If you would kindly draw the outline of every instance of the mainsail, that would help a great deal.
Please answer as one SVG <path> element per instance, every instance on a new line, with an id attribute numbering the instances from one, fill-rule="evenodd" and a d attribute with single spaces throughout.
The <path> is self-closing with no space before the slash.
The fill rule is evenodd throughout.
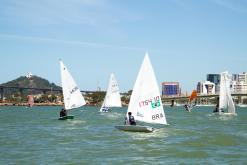
<path id="1" fill-rule="evenodd" d="M 228 72 L 226 71 L 221 73 L 220 88 L 219 106 L 220 114 L 223 109 L 228 109 L 228 113 L 235 114 L 235 108 L 233 100 L 231 95 L 230 86 L 230 76 Z"/>
<path id="2" fill-rule="evenodd" d="M 86 103 L 80 91 L 71 75 L 61 60 L 60 61 L 60 65 L 61 75 L 62 85 L 64 101 L 65 109 L 67 110 L 80 107 L 86 104 Z"/>
<path id="3" fill-rule="evenodd" d="M 121 104 L 121 100 L 120 96 L 119 87 L 116 79 L 114 75 L 115 74 L 111 74 L 110 76 L 109 83 L 106 95 L 102 106 L 100 110 L 101 112 L 105 110 L 104 109 L 111 107 L 119 107 L 123 106 Z"/>
<path id="4" fill-rule="evenodd" d="M 193 90 L 189 98 L 189 102 L 191 103 L 197 96 L 197 91 L 195 90 Z"/>
<path id="5" fill-rule="evenodd" d="M 132 114 L 135 118 L 136 120 L 149 123 L 152 123 L 167 124 L 167 123 L 161 99 L 159 89 L 157 82 L 148 54 L 146 53 L 141 67 L 134 86 L 129 105 L 127 113 L 128 115 L 128 112 L 132 112 Z"/>

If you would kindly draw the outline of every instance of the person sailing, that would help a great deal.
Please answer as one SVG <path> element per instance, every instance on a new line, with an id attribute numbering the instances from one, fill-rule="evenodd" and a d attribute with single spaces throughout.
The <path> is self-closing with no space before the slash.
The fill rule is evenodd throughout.
<path id="1" fill-rule="evenodd" d="M 171 104 L 170 107 L 174 107 L 174 100 L 171 100 Z"/>
<path id="2" fill-rule="evenodd" d="M 125 125 L 136 125 L 136 121 L 135 121 L 134 117 L 133 117 L 131 112 L 128 112 L 128 118 L 126 115 L 125 120 Z"/>
<path id="3" fill-rule="evenodd" d="M 213 112 L 214 113 L 220 112 L 219 107 L 219 98 L 218 96 L 216 106 Z M 224 112 L 222 109 L 221 112 Z"/>
<path id="4" fill-rule="evenodd" d="M 187 102 L 184 106 L 185 110 L 189 112 L 190 112 L 190 107 L 188 103 Z"/>
<path id="5" fill-rule="evenodd" d="M 62 108 L 60 112 L 60 117 L 68 116 L 67 115 L 67 110 L 66 112 L 65 108 Z"/>
<path id="6" fill-rule="evenodd" d="M 103 112 L 111 112 L 110 108 L 105 106 L 103 106 L 102 111 Z"/>
<path id="7" fill-rule="evenodd" d="M 213 112 L 214 113 L 219 112 L 219 104 L 217 103 L 215 108 Z"/>

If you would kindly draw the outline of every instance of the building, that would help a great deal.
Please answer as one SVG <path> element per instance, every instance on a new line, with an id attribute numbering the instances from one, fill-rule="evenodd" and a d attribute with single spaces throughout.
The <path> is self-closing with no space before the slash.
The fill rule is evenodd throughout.
<path id="1" fill-rule="evenodd" d="M 220 74 L 207 74 L 207 79 L 206 80 L 215 84 L 215 93 L 219 93 L 220 87 Z"/>
<path id="2" fill-rule="evenodd" d="M 231 77 L 232 82 L 233 81 L 237 81 L 238 83 L 239 79 L 239 74 L 232 74 Z"/>
<path id="3" fill-rule="evenodd" d="M 220 83 L 220 74 L 207 74 L 207 79 L 206 80 L 211 82 L 215 84 L 216 85 Z"/>
<path id="4" fill-rule="evenodd" d="M 204 81 L 202 82 L 198 82 L 197 89 L 197 93 L 201 94 L 199 95 L 215 94 L 215 89 L 216 85 L 212 82 L 208 81 Z"/>
<path id="5" fill-rule="evenodd" d="M 231 84 L 231 89 L 232 93 L 236 93 L 240 94 L 243 93 L 247 93 L 247 73 L 245 72 L 241 73 L 243 74 L 238 74 L 238 78 L 237 80 L 233 80 Z"/>
<path id="6" fill-rule="evenodd" d="M 232 93 L 247 93 L 247 73 L 245 72 L 241 73 L 243 74 L 232 74 L 231 77 L 231 89 Z M 220 74 L 207 74 L 207 81 L 209 81 L 215 84 L 215 93 L 219 93 L 220 87 Z M 200 84 L 198 88 L 199 89 L 201 89 Z"/>
<path id="7" fill-rule="evenodd" d="M 231 85 L 231 92 L 233 93 L 242 94 L 247 93 L 247 84 L 242 81 L 238 82 L 237 81 L 233 81 Z"/>
<path id="8" fill-rule="evenodd" d="M 180 87 L 178 82 L 163 82 L 162 85 L 162 95 L 165 96 L 179 96 L 181 92 Z"/>
<path id="9" fill-rule="evenodd" d="M 239 74 L 239 77 L 238 82 L 242 82 L 246 84 L 247 84 L 247 73 L 245 72 L 242 73 L 244 74 Z"/>
<path id="10" fill-rule="evenodd" d="M 33 74 L 30 72 L 26 75 L 26 79 L 27 77 L 28 79 L 32 78 Z"/>

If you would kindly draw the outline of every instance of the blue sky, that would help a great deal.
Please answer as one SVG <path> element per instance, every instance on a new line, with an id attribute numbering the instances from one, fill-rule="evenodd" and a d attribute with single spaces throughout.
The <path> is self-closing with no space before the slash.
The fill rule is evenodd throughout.
<path id="1" fill-rule="evenodd" d="M 159 84 L 164 81 L 179 81 L 183 91 L 190 91 L 195 88 L 198 81 L 206 80 L 206 73 L 217 73 L 227 70 L 231 73 L 241 73 L 247 70 L 247 0 L 206 0 L 202 1 L 194 0 L 106 0 L 41 0 L 37 1 L 27 0 L 0 0 L 0 55 L 1 59 L 0 84 L 16 78 L 29 72 L 47 79 L 60 85 L 59 57 L 61 58 L 72 74 L 81 90 L 95 90 L 99 85 L 102 90 L 106 89 L 110 73 L 114 72 L 122 92 L 132 89 L 145 53 L 148 52 Z"/>

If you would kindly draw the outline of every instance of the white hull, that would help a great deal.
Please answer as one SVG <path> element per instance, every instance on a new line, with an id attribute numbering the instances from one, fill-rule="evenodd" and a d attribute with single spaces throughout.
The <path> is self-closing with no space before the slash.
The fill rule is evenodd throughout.
<path id="1" fill-rule="evenodd" d="M 237 116 L 237 114 L 235 113 L 222 113 L 222 115 L 231 116 Z"/>
<path id="2" fill-rule="evenodd" d="M 239 104 L 236 106 L 241 107 L 247 107 L 247 105 L 245 104 Z"/>
<path id="3" fill-rule="evenodd" d="M 212 114 L 214 114 L 214 115 L 227 116 L 237 116 L 237 114 L 235 113 L 228 113 L 220 112 L 222 113 L 216 112 Z"/>
<path id="4" fill-rule="evenodd" d="M 132 132 L 144 132 L 149 133 L 154 131 L 154 128 L 147 126 L 130 125 L 119 125 L 114 127 L 120 130 Z"/>
<path id="5" fill-rule="evenodd" d="M 202 107 L 211 107 L 216 105 L 208 104 L 198 104 L 195 106 Z"/>

